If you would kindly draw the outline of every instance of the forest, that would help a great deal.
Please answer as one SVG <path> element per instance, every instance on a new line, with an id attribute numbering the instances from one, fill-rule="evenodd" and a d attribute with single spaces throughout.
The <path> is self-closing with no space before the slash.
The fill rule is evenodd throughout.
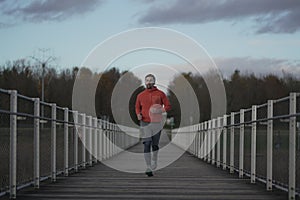
<path id="1" fill-rule="evenodd" d="M 114 123 L 114 119 L 111 109 L 111 98 L 114 87 L 120 79 L 126 73 L 130 73 L 130 80 L 133 85 L 141 85 L 133 93 L 131 97 L 127 108 L 119 108 L 125 110 L 129 108 L 129 112 L 133 120 L 137 123 L 136 117 L 134 113 L 134 105 L 137 94 L 143 90 L 143 77 L 137 77 L 130 72 L 125 71 L 121 71 L 115 68 L 99 73 L 93 72 L 87 68 L 74 67 L 71 69 L 65 69 L 59 70 L 52 68 L 46 68 L 44 77 L 45 89 L 45 101 L 51 103 L 55 102 L 58 106 L 72 108 L 72 94 L 74 82 L 78 71 L 83 71 L 91 77 L 94 78 L 101 76 L 96 92 L 95 98 L 97 117 L 108 119 Z M 282 76 L 271 74 L 266 74 L 257 76 L 252 73 L 242 73 L 236 69 L 229 77 L 223 79 L 226 91 L 227 105 L 227 113 L 234 111 L 238 111 L 242 108 L 248 108 L 252 105 L 257 105 L 265 103 L 270 99 L 277 99 L 283 97 L 288 96 L 290 92 L 300 92 L 300 80 L 291 74 L 285 74 Z M 21 60 L 7 63 L 0 67 L 0 88 L 8 90 L 17 90 L 19 94 L 31 97 L 41 97 L 41 69 L 30 65 Z M 168 113 L 168 117 L 174 117 L 175 127 L 179 125 L 180 121 L 180 106 L 176 97 L 172 91 L 176 88 L 180 88 L 180 82 L 179 77 L 183 77 L 188 81 L 195 92 L 199 103 L 200 117 L 200 122 L 210 119 L 210 98 L 208 90 L 203 77 L 190 73 L 184 73 L 174 78 L 170 83 L 168 91 L 168 97 L 172 106 L 172 110 Z M 2 106 L 7 104 L 0 99 L 0 109 L 7 109 Z M 180 91 L 184 92 L 184 88 Z"/>

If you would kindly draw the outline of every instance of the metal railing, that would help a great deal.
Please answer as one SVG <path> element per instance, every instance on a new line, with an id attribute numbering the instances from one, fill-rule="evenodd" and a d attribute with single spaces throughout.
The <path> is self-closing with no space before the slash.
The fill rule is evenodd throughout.
<path id="1" fill-rule="evenodd" d="M 52 182 L 55 182 L 58 175 L 68 176 L 69 174 L 97 163 L 100 161 L 108 159 L 115 155 L 139 142 L 139 130 L 132 128 L 123 126 L 121 131 L 118 125 L 81 113 L 41 101 L 37 98 L 30 98 L 19 94 L 14 90 L 6 90 L 0 89 L 0 158 L 1 162 L 0 167 L 0 197 L 9 193 L 10 198 L 16 198 L 17 190 L 32 185 L 38 189 L 41 181 L 51 178 Z M 42 117 L 40 113 L 45 113 Z M 44 112 L 41 112 L 42 108 Z"/>
<path id="2" fill-rule="evenodd" d="M 248 109 L 242 109 L 238 112 L 233 112 L 229 114 L 194 125 L 172 130 L 172 142 L 181 148 L 186 149 L 192 154 L 206 162 L 210 163 L 225 170 L 229 169 L 230 173 L 238 172 L 240 179 L 245 176 L 250 178 L 251 183 L 258 181 L 265 183 L 268 192 L 274 187 L 288 192 L 288 199 L 293 199 L 300 194 L 300 94 L 291 92 L 290 96 L 276 100 L 269 100 L 266 104 L 258 105 L 254 105 Z"/>

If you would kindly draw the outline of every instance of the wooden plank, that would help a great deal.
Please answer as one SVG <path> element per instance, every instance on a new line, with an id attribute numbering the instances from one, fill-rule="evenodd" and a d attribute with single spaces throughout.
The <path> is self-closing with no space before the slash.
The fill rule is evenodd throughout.
<path id="1" fill-rule="evenodd" d="M 22 190 L 17 193 L 17 200 L 24 200 L 34 199 L 39 200 L 58 199 L 119 199 L 170 199 L 174 200 L 179 199 L 203 199 L 207 200 L 212 199 L 246 199 L 250 200 L 275 199 L 287 199 L 287 193 L 278 190 L 270 191 L 266 191 L 264 186 L 259 184 L 250 184 L 250 179 L 239 179 L 237 174 L 231 174 L 227 171 L 221 170 L 186 153 L 169 166 L 163 169 L 154 172 L 154 177 L 147 177 L 143 174 L 125 173 L 110 168 L 102 164 L 95 165 L 84 170 L 80 170 L 79 173 L 72 174 L 68 177 L 57 177 L 57 183 L 45 182 L 41 183 L 40 189 L 36 190 L 29 188 Z M 144 147 L 140 144 L 131 149 L 135 152 L 142 152 Z M 162 139 L 161 146 L 165 146 L 168 142 L 164 136 Z M 4 197 L 0 200 L 8 199 L 8 197 Z"/>

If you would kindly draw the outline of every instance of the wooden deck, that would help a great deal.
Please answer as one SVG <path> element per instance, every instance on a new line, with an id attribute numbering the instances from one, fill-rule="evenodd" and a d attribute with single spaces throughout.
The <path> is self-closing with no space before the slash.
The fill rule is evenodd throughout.
<path id="1" fill-rule="evenodd" d="M 287 193 L 275 190 L 271 192 L 267 192 L 264 185 L 260 184 L 251 184 L 249 179 L 239 179 L 237 174 L 229 174 L 229 172 L 221 170 L 198 159 L 187 153 L 185 153 L 180 159 L 163 169 L 159 170 L 154 173 L 154 177 L 147 177 L 143 173 L 137 174 L 121 172 L 110 168 L 102 164 L 98 164 L 85 170 L 82 170 L 78 173 L 72 174 L 68 177 L 58 177 L 57 183 L 50 183 L 50 181 L 43 182 L 40 189 L 27 188 L 22 190 L 17 193 L 17 199 L 22 200 L 75 199 L 75 200 L 84 199 L 140 199 L 170 199 L 174 200 L 179 199 L 201 199 L 205 200 L 218 199 L 234 199 L 238 200 L 245 199 L 252 200 L 281 199 L 287 199 Z M 132 148 L 133 152 L 142 152 L 142 143 Z M 167 142 L 166 137 L 162 137 L 162 145 Z M 0 198 L 0 200 L 8 199 L 8 196 Z"/>

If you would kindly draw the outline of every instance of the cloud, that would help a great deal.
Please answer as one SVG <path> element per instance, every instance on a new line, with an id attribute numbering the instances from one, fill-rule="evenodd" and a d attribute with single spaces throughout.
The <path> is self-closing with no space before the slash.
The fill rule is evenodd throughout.
<path id="1" fill-rule="evenodd" d="M 13 26 L 13 24 L 6 23 L 0 22 L 0 29 L 5 28 L 7 28 Z"/>
<path id="2" fill-rule="evenodd" d="M 239 70 L 243 73 L 253 73 L 256 75 L 260 75 L 273 74 L 281 76 L 285 74 L 291 74 L 295 76 L 296 77 L 300 78 L 300 60 L 297 60 L 293 61 L 285 59 L 265 58 L 240 57 L 227 58 L 223 58 L 219 57 L 218 58 L 214 58 L 214 60 L 216 64 L 225 77 L 231 75 L 235 70 Z"/>
<path id="3" fill-rule="evenodd" d="M 40 22 L 49 21 L 62 21 L 70 18 L 77 15 L 81 15 L 93 10 L 100 4 L 104 1 L 97 0 L 87 0 L 89 1 L 83 0 L 38 0 L 24 1 L 20 1 L 0 0 L 0 11 L 3 16 L 16 18 L 22 21 L 36 22 L 36 23 Z"/>
<path id="4" fill-rule="evenodd" d="M 171 3 L 162 5 L 160 4 L 155 4 L 147 10 L 145 14 L 140 15 L 137 21 L 141 24 L 161 25 L 164 24 L 199 24 L 217 21 L 239 21 L 245 19 L 251 19 L 256 25 L 256 33 L 260 34 L 263 33 L 293 33 L 300 30 L 300 2 L 293 0 L 216 0 L 191 0 L 187 1 L 179 0 L 174 1 L 170 1 Z"/>

